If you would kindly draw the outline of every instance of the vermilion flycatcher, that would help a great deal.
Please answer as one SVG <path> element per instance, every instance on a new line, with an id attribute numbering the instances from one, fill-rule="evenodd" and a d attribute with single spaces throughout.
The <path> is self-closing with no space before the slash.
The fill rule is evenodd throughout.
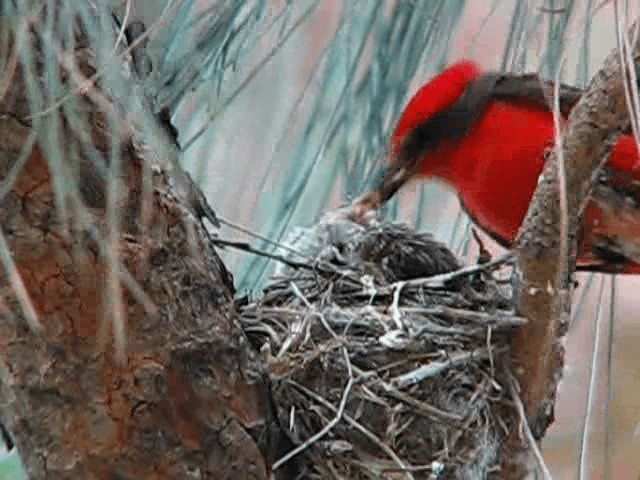
<path id="1" fill-rule="evenodd" d="M 478 65 L 467 59 L 451 65 L 420 88 L 404 109 L 391 138 L 391 156 L 383 178 L 374 190 L 356 200 L 353 209 L 356 217 L 361 217 L 369 210 L 378 208 L 412 177 L 441 179 L 457 192 L 462 206 L 476 224 L 507 249 L 514 240 L 528 207 L 544 165 L 546 150 L 554 145 L 554 122 L 552 108 L 553 84 L 542 80 L 535 74 L 526 75 L 483 73 Z M 635 140 L 630 134 L 623 134 L 613 146 L 610 158 L 594 180 L 592 196 L 583 214 L 579 235 L 578 269 L 612 273 L 640 273 L 640 158 Z M 579 88 L 562 85 L 560 89 L 560 112 L 564 119 L 583 93 Z"/>

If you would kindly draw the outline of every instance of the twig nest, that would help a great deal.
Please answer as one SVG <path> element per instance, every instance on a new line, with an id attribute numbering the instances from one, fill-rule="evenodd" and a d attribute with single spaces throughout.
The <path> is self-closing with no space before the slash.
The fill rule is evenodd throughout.
<path id="1" fill-rule="evenodd" d="M 513 392 L 509 358 L 509 332 L 524 321 L 511 311 L 510 289 L 495 278 L 496 262 L 483 267 L 461 269 L 460 262 L 447 248 L 428 235 L 394 223 L 364 227 L 339 219 L 298 232 L 299 243 L 291 242 L 289 247 L 313 256 L 312 268 L 284 269 L 270 283 L 260 301 L 243 308 L 243 324 L 249 338 L 261 350 L 269 366 L 280 420 L 298 447 L 275 464 L 275 468 L 295 457 L 306 466 L 301 478 L 379 479 L 474 479 L 489 478 L 498 470 L 501 439 L 521 422 L 512 400 Z"/>

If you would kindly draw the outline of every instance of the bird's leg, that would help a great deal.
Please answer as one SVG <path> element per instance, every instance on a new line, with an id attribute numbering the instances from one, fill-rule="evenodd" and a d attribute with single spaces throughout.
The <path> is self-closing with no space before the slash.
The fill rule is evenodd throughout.
<path id="1" fill-rule="evenodd" d="M 480 237 L 476 228 L 471 228 L 471 232 L 474 239 L 478 245 L 479 250 L 479 254 L 477 264 L 485 264 L 491 261 L 492 257 L 490 253 L 486 248 L 483 241 Z"/>

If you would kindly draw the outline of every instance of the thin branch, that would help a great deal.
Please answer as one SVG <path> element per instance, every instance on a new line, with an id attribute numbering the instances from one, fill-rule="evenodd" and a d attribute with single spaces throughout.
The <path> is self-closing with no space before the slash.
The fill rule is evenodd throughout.
<path id="1" fill-rule="evenodd" d="M 0 261 L 3 265 L 10 285 L 22 309 L 25 319 L 34 333 L 42 332 L 42 326 L 39 320 L 35 308 L 14 261 L 8 243 L 0 227 Z"/>
<path id="2" fill-rule="evenodd" d="M 424 278 L 412 279 L 405 282 L 406 286 L 413 287 L 421 286 L 428 288 L 443 288 L 449 283 L 460 278 L 480 272 L 486 272 L 494 270 L 507 264 L 511 264 L 514 259 L 512 254 L 506 254 L 485 263 L 464 267 L 452 272 Z M 394 284 L 393 287 L 398 284 Z"/>
<path id="3" fill-rule="evenodd" d="M 512 381 L 510 386 L 512 397 L 521 420 L 521 425 L 522 431 L 533 453 L 537 463 L 542 473 L 544 480 L 554 480 L 545 462 L 536 440 L 533 435 L 529 426 L 522 401 L 517 392 L 517 388 L 515 386 L 515 381 Z"/>
<path id="4" fill-rule="evenodd" d="M 595 332 L 592 351 L 587 399 L 586 401 L 584 419 L 582 427 L 582 432 L 579 449 L 578 476 L 579 480 L 587 480 L 589 473 L 589 468 L 588 464 L 589 458 L 589 436 L 593 422 L 594 406 L 594 400 L 598 386 L 596 382 L 598 375 L 598 367 L 600 356 L 604 304 L 603 298 L 605 283 L 605 279 L 602 279 L 597 302 L 599 306 L 596 316 L 595 323 Z"/>

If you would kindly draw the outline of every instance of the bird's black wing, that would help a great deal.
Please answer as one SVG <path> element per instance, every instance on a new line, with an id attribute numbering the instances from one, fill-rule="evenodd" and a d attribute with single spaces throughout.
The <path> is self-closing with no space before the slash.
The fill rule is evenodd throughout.
<path id="1" fill-rule="evenodd" d="M 553 111 L 554 82 L 543 79 L 538 74 L 524 74 L 520 75 L 510 74 L 499 74 L 496 80 L 493 95 L 493 99 L 503 99 L 517 101 L 525 101 Z M 566 117 L 584 93 L 584 89 L 564 84 L 559 84 L 559 108 L 562 115 Z"/>

